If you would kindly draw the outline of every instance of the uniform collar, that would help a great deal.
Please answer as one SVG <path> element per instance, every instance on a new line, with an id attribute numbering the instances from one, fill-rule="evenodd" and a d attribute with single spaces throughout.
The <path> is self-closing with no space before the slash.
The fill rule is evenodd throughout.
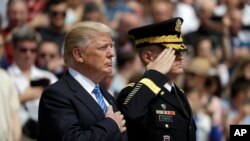
<path id="1" fill-rule="evenodd" d="M 175 87 L 173 82 L 171 83 L 166 83 L 164 84 L 164 88 L 166 88 L 170 93 L 171 91 L 173 86 L 174 87 Z"/>

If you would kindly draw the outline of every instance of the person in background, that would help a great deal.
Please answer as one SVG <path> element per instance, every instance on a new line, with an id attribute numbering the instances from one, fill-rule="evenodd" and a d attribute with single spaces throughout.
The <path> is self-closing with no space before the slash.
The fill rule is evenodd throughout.
<path id="1" fill-rule="evenodd" d="M 127 33 L 130 29 L 141 26 L 144 23 L 142 19 L 133 13 L 130 13 L 126 12 L 125 14 L 124 12 L 119 22 L 119 25 L 117 29 L 118 33 L 118 35 L 116 41 L 117 47 L 115 48 L 116 50 L 116 65 L 117 71 L 114 75 L 114 78 L 111 87 L 114 91 L 114 95 L 116 99 L 120 92 L 128 83 L 129 85 L 129 81 L 133 75 L 139 73 L 139 72 L 143 73 L 144 67 L 141 62 L 137 51 L 133 46 L 130 41 L 129 35 Z"/>
<path id="2" fill-rule="evenodd" d="M 136 141 L 140 140 L 147 141 L 165 141 L 169 140 L 184 141 L 194 141 L 196 140 L 195 136 L 196 128 L 193 118 L 191 109 L 186 97 L 185 97 L 184 92 L 175 85 L 174 80 L 176 77 L 184 72 L 183 67 L 183 57 L 182 53 L 186 51 L 187 49 L 183 43 L 181 35 L 181 26 L 183 22 L 183 18 L 175 18 L 158 23 L 131 29 L 128 33 L 132 38 L 137 48 L 139 48 L 139 55 L 141 60 L 146 67 L 146 71 L 140 80 L 134 83 L 132 83 L 122 90 L 117 99 L 118 107 L 124 115 L 128 131 L 128 136 L 130 141 Z"/>
<path id="3" fill-rule="evenodd" d="M 211 63 L 207 59 L 200 57 L 196 57 L 191 60 L 191 61 L 186 69 L 187 76 L 186 79 L 185 90 L 188 89 L 196 89 L 199 93 L 201 98 L 200 100 L 204 108 L 204 110 L 210 117 L 212 122 L 212 126 L 210 136 L 210 141 L 221 141 L 223 136 L 223 132 L 222 113 L 222 103 L 221 98 L 216 95 L 219 95 L 211 92 L 216 92 L 217 88 L 218 90 L 219 88 L 214 87 L 214 83 L 210 74 L 211 68 Z"/>
<path id="4" fill-rule="evenodd" d="M 121 90 L 129 84 L 129 80 L 136 74 L 143 73 L 144 68 L 140 60 L 138 53 L 134 48 L 130 47 L 119 47 L 117 53 L 117 72 L 114 76 L 114 78 L 111 86 L 112 86 L 113 89 L 115 93 L 114 94 L 115 99 L 117 98 Z"/>
<path id="5" fill-rule="evenodd" d="M 60 49 L 62 48 L 63 40 L 66 32 L 65 25 L 66 11 L 68 6 L 66 0 L 51 0 L 47 2 L 48 11 L 49 23 L 49 24 L 47 27 L 37 28 L 37 31 L 40 33 L 43 40 L 52 40 L 56 42 L 59 45 Z"/>
<path id="6" fill-rule="evenodd" d="M 204 111 L 204 107 L 200 99 L 202 98 L 200 94 L 197 90 L 193 89 L 191 89 L 186 91 L 187 98 L 190 103 L 190 105 L 192 109 L 193 114 L 197 129 L 196 134 L 197 141 L 209 141 L 209 138 L 211 130 L 211 125 L 212 125 L 210 116 Z"/>
<path id="7" fill-rule="evenodd" d="M 239 77 L 234 79 L 234 80 L 231 84 L 229 89 L 230 93 L 230 97 L 229 95 L 228 99 L 224 99 L 223 108 L 224 112 L 223 113 L 224 118 L 225 116 L 224 126 L 225 134 L 228 140 L 229 138 L 229 125 L 235 124 L 244 125 L 249 125 L 250 123 L 250 80 L 245 78 L 244 76 L 239 76 Z"/>
<path id="8" fill-rule="evenodd" d="M 214 48 L 213 47 L 211 40 L 207 37 L 200 37 L 197 41 L 195 46 L 194 53 L 194 57 L 199 57 L 204 58 L 209 61 L 213 70 L 214 71 L 210 73 L 215 73 L 212 75 L 218 75 L 219 79 L 219 84 L 220 82 L 223 87 L 227 86 L 228 82 L 229 82 L 230 76 L 227 65 L 224 63 L 223 58 L 222 51 L 220 47 Z"/>
<path id="9" fill-rule="evenodd" d="M 242 20 L 243 14 L 241 10 L 242 9 L 234 8 L 234 9 L 230 9 L 227 13 L 224 18 L 225 18 L 227 22 L 224 22 L 223 42 L 223 47 L 225 51 L 224 53 L 227 55 L 224 55 L 228 58 L 229 62 L 228 61 L 229 70 L 232 71 L 237 66 L 238 62 L 249 57 L 250 51 L 250 39 L 247 31 L 242 30 Z"/>
<path id="10" fill-rule="evenodd" d="M 12 41 L 14 49 L 14 63 L 8 67 L 7 71 L 13 80 L 14 81 L 15 89 L 18 93 L 19 99 L 21 106 L 19 113 L 21 121 L 22 129 L 24 134 L 23 135 L 22 140 L 26 140 L 28 141 L 36 138 L 37 136 L 36 130 L 37 126 L 38 116 L 38 110 L 39 100 L 43 89 L 50 84 L 55 82 L 57 80 L 56 76 L 51 73 L 51 72 L 39 69 L 35 66 L 35 62 L 38 44 L 37 33 L 24 27 L 13 33 Z"/>
<path id="11" fill-rule="evenodd" d="M 4 70 L 0 69 L 0 79 L 1 77 L 0 86 L 0 116 L 1 114 L 0 123 L 0 135 L 1 141 L 20 141 L 21 137 L 21 127 L 19 118 L 18 113 L 20 106 L 19 100 L 18 99 L 18 95 L 17 95 L 15 90 L 13 81 L 11 79 L 8 75 Z"/>
<path id="12" fill-rule="evenodd" d="M 200 57 L 204 58 L 208 60 L 212 66 L 216 66 L 217 65 L 219 60 L 218 59 L 213 49 L 212 43 L 209 38 L 205 37 L 200 37 L 196 43 L 194 50 L 194 53 L 195 57 Z"/>
<path id="13" fill-rule="evenodd" d="M 236 81 L 234 80 L 240 77 L 243 77 L 249 80 L 250 80 L 250 57 L 247 57 L 247 58 L 240 60 L 232 73 L 231 79 L 231 83 L 232 82 Z"/>
<path id="14" fill-rule="evenodd" d="M 114 30 L 115 29 L 114 22 L 119 21 L 119 20 L 123 13 L 131 11 L 131 9 L 127 6 L 126 1 L 122 0 L 104 0 L 103 3 L 104 13 L 107 13 L 104 15 L 106 15 L 109 22 L 110 24 L 111 22 L 111 26 Z"/>
<path id="15" fill-rule="evenodd" d="M 75 24 L 81 21 L 82 17 L 84 13 L 83 10 L 84 12 L 85 1 L 83 0 L 66 0 L 66 1 L 68 5 L 67 11 L 66 12 L 65 25 L 69 27 L 70 27 Z"/>
<path id="16" fill-rule="evenodd" d="M 65 75 L 63 75 L 61 79 L 54 84 L 48 87 L 43 93 L 40 101 L 39 110 L 39 128 L 38 132 L 39 136 L 38 141 L 44 141 L 48 140 L 59 141 L 67 140 L 82 141 L 127 141 L 125 122 L 121 113 L 117 109 L 115 101 L 111 95 L 100 86 L 100 82 L 106 77 L 112 73 L 112 59 L 114 56 L 113 48 L 114 44 L 111 37 L 112 30 L 107 26 L 101 23 L 88 21 L 89 22 L 82 22 L 75 25 L 66 35 L 64 42 L 64 53 L 63 57 L 66 65 L 69 68 Z"/>
<path id="17" fill-rule="evenodd" d="M 7 6 L 7 10 L 8 24 L 5 28 L 1 30 L 3 36 L 5 49 L 5 54 L 7 58 L 8 64 L 9 67 L 13 62 L 13 47 L 11 43 L 12 39 L 12 34 L 13 32 L 21 27 L 27 26 L 28 20 L 28 6 L 26 1 L 24 0 L 9 0 Z"/>
<path id="18" fill-rule="evenodd" d="M 151 10 L 150 8 L 152 15 L 152 23 L 156 23 L 167 20 L 173 18 L 175 10 L 175 6 L 171 1 L 161 0 L 153 0 L 151 4 Z"/>
<path id="19" fill-rule="evenodd" d="M 41 42 L 38 48 L 36 63 L 37 67 L 42 69 L 50 71 L 54 74 L 59 78 L 62 76 L 65 70 L 63 59 L 61 55 L 60 47 L 58 45 L 55 41 L 49 40 L 45 40 Z"/>
<path id="20" fill-rule="evenodd" d="M 250 124 L 250 109 L 249 111 L 250 105 L 250 100 L 249 102 L 250 96 L 250 80 L 243 77 L 238 77 L 233 83 L 230 90 L 231 97 L 230 106 L 231 111 L 229 112 L 228 121 L 229 119 L 229 124 Z"/>
<path id="21" fill-rule="evenodd" d="M 197 8 L 196 13 L 198 17 L 197 17 L 199 20 L 198 29 L 195 30 L 184 35 L 184 40 L 187 45 L 194 47 L 197 42 L 200 38 L 201 36 L 203 37 L 204 36 L 208 38 L 212 43 L 213 47 L 220 47 L 222 38 L 220 34 L 222 31 L 223 27 L 221 19 L 218 19 L 214 20 L 213 17 L 214 19 L 213 11 L 215 7 L 215 5 L 214 1 L 201 0 L 200 2 L 200 6 Z M 189 26 L 196 26 L 196 24 L 194 25 L 192 25 L 194 20 L 192 19 L 194 18 L 189 18 L 191 22 L 188 23 Z M 190 17 L 193 14 L 186 14 L 188 13 L 182 12 L 183 13 L 180 12 L 179 14 L 185 13 L 186 16 Z M 181 7 L 179 7 L 181 11 L 185 11 L 185 7 L 183 10 Z M 194 29 L 192 28 L 186 28 L 189 30 Z"/>
<path id="22" fill-rule="evenodd" d="M 87 4 L 86 2 L 83 12 L 84 13 L 82 17 L 82 21 L 93 21 L 100 22 L 106 24 L 104 23 L 108 23 L 107 17 L 106 19 L 104 12 L 103 14 L 100 8 L 97 3 L 93 2 L 88 2 Z"/>

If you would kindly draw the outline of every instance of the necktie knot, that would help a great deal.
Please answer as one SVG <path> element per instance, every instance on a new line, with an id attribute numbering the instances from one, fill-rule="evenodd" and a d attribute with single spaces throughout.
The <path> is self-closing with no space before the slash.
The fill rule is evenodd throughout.
<path id="1" fill-rule="evenodd" d="M 176 91 L 174 86 L 171 86 L 171 92 L 172 94 L 176 94 Z"/>
<path id="2" fill-rule="evenodd" d="M 96 97 L 100 97 L 101 93 L 99 85 L 96 85 L 93 91 L 93 93 L 94 93 Z"/>
<path id="3" fill-rule="evenodd" d="M 96 85 L 93 91 L 93 93 L 94 93 L 97 100 L 98 105 L 99 104 L 105 114 L 107 107 L 104 101 L 104 98 L 100 90 L 100 89 L 99 85 Z"/>

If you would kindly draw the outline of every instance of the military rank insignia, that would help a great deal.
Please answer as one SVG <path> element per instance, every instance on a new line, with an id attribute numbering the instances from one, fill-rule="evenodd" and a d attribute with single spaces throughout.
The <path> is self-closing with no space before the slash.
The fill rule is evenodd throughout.
<path id="1" fill-rule="evenodd" d="M 169 115 L 174 116 L 176 114 L 175 111 L 171 111 L 163 110 L 156 110 L 156 114 Z"/>
<path id="2" fill-rule="evenodd" d="M 158 120 L 161 122 L 173 122 L 173 116 L 176 114 L 175 111 L 170 111 L 166 110 L 166 104 L 161 104 L 161 106 L 163 110 L 156 110 L 156 114 L 158 115 Z M 169 127 L 166 123 L 165 127 L 168 128 Z"/>

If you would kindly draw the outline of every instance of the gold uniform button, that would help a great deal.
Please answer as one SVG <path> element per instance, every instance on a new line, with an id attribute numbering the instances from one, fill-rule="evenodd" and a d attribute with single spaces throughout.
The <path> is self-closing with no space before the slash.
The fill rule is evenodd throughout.
<path id="1" fill-rule="evenodd" d="M 163 91 L 159 94 L 164 95 L 164 91 Z"/>

